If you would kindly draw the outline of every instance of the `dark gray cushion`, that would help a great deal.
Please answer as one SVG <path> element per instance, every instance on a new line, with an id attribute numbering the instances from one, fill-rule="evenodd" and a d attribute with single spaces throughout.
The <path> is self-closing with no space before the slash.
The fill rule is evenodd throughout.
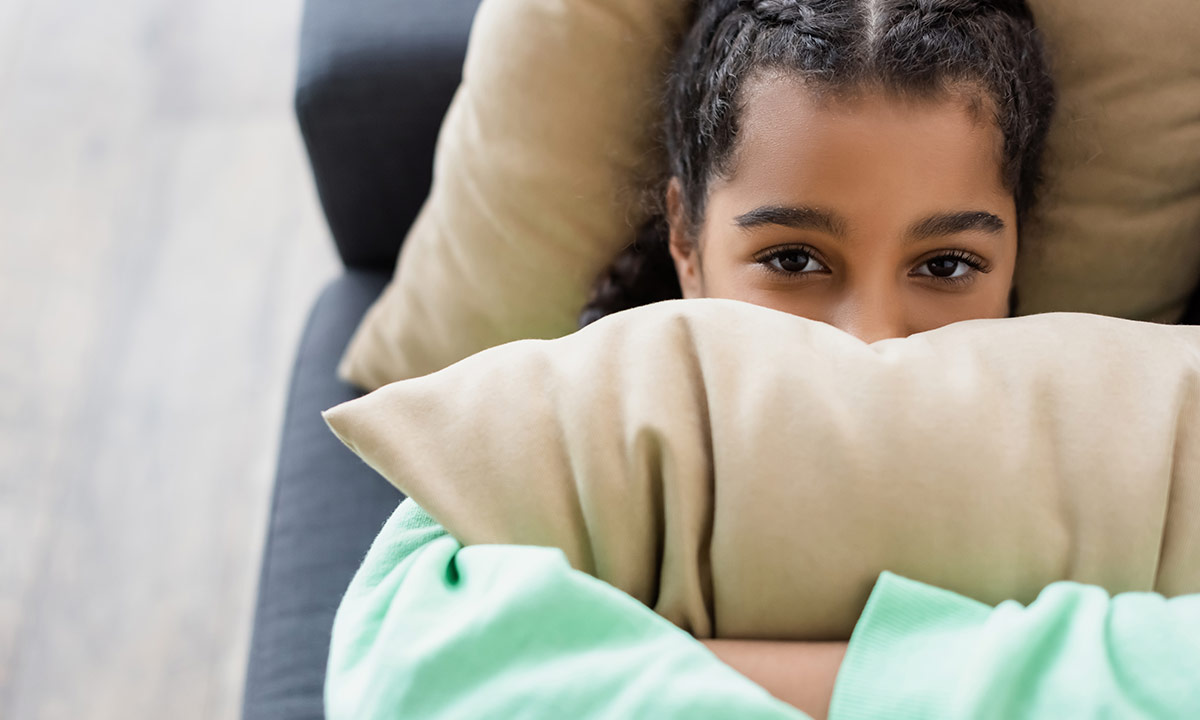
<path id="1" fill-rule="evenodd" d="M 295 108 L 325 214 L 343 260 L 348 267 L 392 269 L 399 246 L 429 190 L 436 136 L 446 110 L 460 81 L 470 25 L 480 0 L 306 0 L 302 25 Z"/>
<path id="2" fill-rule="evenodd" d="M 319 412 L 360 395 L 361 391 L 336 379 L 336 364 L 360 318 L 388 280 L 388 274 L 351 271 L 329 284 L 317 301 L 304 332 L 295 363 L 282 434 L 279 461 L 260 576 L 258 601 L 247 670 L 243 715 L 246 720 L 324 718 L 322 694 L 333 617 L 347 587 L 371 543 L 403 495 L 345 447 L 327 427 Z"/>

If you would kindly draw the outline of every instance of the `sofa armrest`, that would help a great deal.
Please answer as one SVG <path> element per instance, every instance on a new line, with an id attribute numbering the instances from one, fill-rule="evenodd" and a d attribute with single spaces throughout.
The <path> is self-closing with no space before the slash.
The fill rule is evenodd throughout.
<path id="1" fill-rule="evenodd" d="M 349 271 L 330 283 L 315 303 L 297 352 L 284 419 L 266 538 L 263 548 L 255 616 L 244 684 L 242 720 L 320 720 L 324 717 L 323 690 L 333 619 L 345 591 L 376 535 L 404 496 L 342 444 L 326 425 L 320 411 L 362 395 L 360 390 L 337 379 L 335 367 L 358 321 L 388 281 L 387 273 Z"/>
<path id="2" fill-rule="evenodd" d="M 429 192 L 434 148 L 439 127 L 460 80 L 470 26 L 480 0 L 306 0 L 301 30 L 299 67 L 295 92 L 295 111 L 313 170 L 319 197 L 343 262 L 349 267 L 392 271 L 403 238 Z"/>

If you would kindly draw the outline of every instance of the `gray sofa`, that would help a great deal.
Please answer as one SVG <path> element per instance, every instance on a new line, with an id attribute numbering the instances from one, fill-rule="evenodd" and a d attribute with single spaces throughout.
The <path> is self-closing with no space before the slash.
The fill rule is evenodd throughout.
<path id="1" fill-rule="evenodd" d="M 323 718 L 322 690 L 332 621 L 340 599 L 379 529 L 403 496 L 344 447 L 327 428 L 319 412 L 362 393 L 335 378 L 336 364 L 359 320 L 389 279 L 404 235 L 428 192 L 437 131 L 460 77 L 470 23 L 479 0 L 306 0 L 301 36 L 295 108 L 311 162 L 320 199 L 346 272 L 325 287 L 314 305 L 296 355 L 284 422 L 245 682 L 243 719 L 260 720 Z"/>
<path id="2" fill-rule="evenodd" d="M 320 418 L 320 411 L 361 394 L 334 376 L 337 362 L 361 316 L 389 279 L 401 241 L 428 191 L 436 133 L 460 77 L 469 26 L 479 0 L 306 0 L 295 105 L 323 207 L 345 269 L 318 297 L 297 352 L 284 423 L 246 677 L 243 713 L 245 720 L 323 718 L 322 692 L 331 626 L 340 598 L 374 537 L 403 496 L 342 446 Z M 1200 293 L 1193 300 L 1187 322 L 1200 325 Z"/>

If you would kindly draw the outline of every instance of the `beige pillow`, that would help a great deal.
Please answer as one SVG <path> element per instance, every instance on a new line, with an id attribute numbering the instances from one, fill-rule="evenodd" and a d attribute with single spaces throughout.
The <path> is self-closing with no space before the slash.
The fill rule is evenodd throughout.
<path id="1" fill-rule="evenodd" d="M 1072 313 L 965 322 L 868 345 L 829 325 L 735 301 L 682 299 L 619 313 L 560 340 L 524 340 L 488 350 L 432 375 L 393 384 L 325 412 L 325 420 L 347 445 L 466 544 L 505 543 L 560 547 L 572 565 L 618 587 L 700 638 L 847 639 L 878 574 L 885 569 L 993 604 L 1011 597 L 1028 603 L 1051 581 L 1070 580 L 1098 584 L 1112 591 L 1155 590 L 1170 595 L 1200 591 L 1200 327 L 1172 326 Z"/>
<path id="2" fill-rule="evenodd" d="M 360 325 L 338 369 L 342 378 L 366 388 L 434 371 L 487 347 L 523 337 L 550 338 L 571 332 L 594 278 L 631 239 L 642 217 L 634 188 L 663 161 L 655 148 L 656 94 L 685 19 L 686 0 L 484 0 L 473 28 L 463 82 L 440 135 L 432 194 L 404 244 L 394 280 Z M 1200 274 L 1200 33 L 1200 4 L 1192 0 L 1160 0 L 1151 4 L 1113 0 L 1031 0 L 1052 50 L 1062 107 L 1050 136 L 1045 223 L 1027 230 L 1017 271 L 1020 315 L 1068 309 L 1164 323 L 1177 321 Z"/>
<path id="3" fill-rule="evenodd" d="M 1047 182 L 1041 221 L 1025 235 L 1016 273 L 1020 314 L 1070 310 L 1161 322 L 1178 322 L 1200 277 L 1200 2 L 1185 0 L 1130 2 L 1123 0 L 1029 0 L 1051 50 L 1061 103 L 1048 139 Z"/>
<path id="4" fill-rule="evenodd" d="M 687 4 L 676 0 L 484 0 L 472 28 L 462 84 L 451 105 L 439 137 L 431 194 L 404 243 L 393 281 L 366 314 L 338 367 L 342 378 L 370 390 L 390 381 L 434 371 L 487 347 L 520 338 L 561 336 L 575 329 L 586 292 L 597 274 L 625 246 L 642 217 L 636 182 L 662 164 L 650 131 L 657 119 L 659 74 L 669 63 L 674 37 L 680 34 Z"/>

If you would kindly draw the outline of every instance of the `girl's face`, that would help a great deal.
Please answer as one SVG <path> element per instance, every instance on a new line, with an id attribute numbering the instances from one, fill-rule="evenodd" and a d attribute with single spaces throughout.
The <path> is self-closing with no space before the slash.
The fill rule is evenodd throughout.
<path id="1" fill-rule="evenodd" d="M 759 80 L 747 89 L 738 142 L 729 177 L 711 181 L 703 225 L 690 237 L 685 230 L 681 191 L 677 179 L 671 182 L 667 199 L 671 231 L 670 246 L 685 297 L 719 297 L 746 301 L 828 323 L 868 342 L 913 334 L 967 319 L 1006 317 L 1017 252 L 1016 210 L 1013 195 L 1001 184 L 1001 133 L 987 113 L 974 110 L 967 100 L 907 101 L 873 93 L 853 99 L 818 99 L 795 80 L 779 77 Z"/>

